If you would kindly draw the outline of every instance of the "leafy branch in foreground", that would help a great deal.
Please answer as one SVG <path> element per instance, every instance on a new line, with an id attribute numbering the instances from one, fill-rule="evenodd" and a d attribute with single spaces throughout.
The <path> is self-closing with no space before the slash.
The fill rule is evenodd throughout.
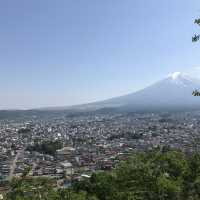
<path id="1" fill-rule="evenodd" d="M 197 42 L 200 38 L 200 34 L 195 34 L 192 38 L 192 42 Z M 195 19 L 194 23 L 198 25 L 199 27 L 200 25 L 200 18 L 196 19 Z"/>

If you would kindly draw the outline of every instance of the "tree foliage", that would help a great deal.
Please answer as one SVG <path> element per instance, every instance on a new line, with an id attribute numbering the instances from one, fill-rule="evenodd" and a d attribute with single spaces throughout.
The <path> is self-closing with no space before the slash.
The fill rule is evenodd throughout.
<path id="1" fill-rule="evenodd" d="M 73 187 L 69 189 L 56 189 L 54 180 L 50 180 L 46 178 L 32 178 L 28 177 L 28 170 L 24 173 L 22 177 L 17 179 L 13 179 L 10 185 L 10 190 L 6 196 L 7 200 L 26 200 L 30 199 L 35 200 L 90 200 L 191 200 L 189 199 L 195 200 L 200 199 L 200 154 L 187 155 L 179 151 L 169 150 L 167 147 L 161 150 L 159 149 L 144 153 L 137 153 L 133 155 L 126 161 L 121 162 L 118 167 L 110 172 L 104 172 L 94 173 L 89 179 L 74 183 Z"/>
<path id="2" fill-rule="evenodd" d="M 122 200 L 177 200 L 200 199 L 200 156 L 196 154 L 192 156 L 188 156 L 181 152 L 169 150 L 165 149 L 166 150 L 158 150 L 146 153 L 141 153 L 133 155 L 128 161 L 122 163 L 114 170 L 110 173 L 106 172 L 94 174 L 89 181 L 79 183 L 73 188 L 77 191 L 86 191 L 90 195 L 96 196 L 100 200 L 113 200 L 117 199 Z"/>
<path id="3" fill-rule="evenodd" d="M 57 140 L 58 141 L 45 141 L 41 143 L 38 142 L 31 146 L 29 146 L 28 145 L 27 150 L 31 152 L 36 151 L 43 154 L 54 155 L 55 155 L 56 151 L 57 150 L 62 148 L 62 142 Z"/>
<path id="4" fill-rule="evenodd" d="M 200 34 L 195 34 L 192 38 L 192 40 L 193 42 L 197 42 L 200 38 Z M 196 19 L 195 19 L 194 23 L 198 25 L 199 27 L 200 25 L 200 18 Z"/>

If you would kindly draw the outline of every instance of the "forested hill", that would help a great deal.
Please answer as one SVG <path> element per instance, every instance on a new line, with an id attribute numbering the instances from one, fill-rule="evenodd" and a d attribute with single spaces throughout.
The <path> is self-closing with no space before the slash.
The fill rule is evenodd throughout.
<path id="1" fill-rule="evenodd" d="M 74 183 L 72 189 L 55 189 L 55 184 L 47 179 L 43 178 L 35 179 L 28 177 L 26 172 L 21 178 L 12 180 L 10 185 L 10 189 L 5 198 L 8 200 L 27 200 L 31 199 L 52 200 L 191 200 L 195 200 L 200 199 L 200 154 L 187 155 L 181 152 L 165 149 L 167 150 L 156 150 L 146 153 L 139 153 L 135 154 L 127 161 L 121 163 L 115 170 L 108 172 L 94 173 L 90 179 Z"/>

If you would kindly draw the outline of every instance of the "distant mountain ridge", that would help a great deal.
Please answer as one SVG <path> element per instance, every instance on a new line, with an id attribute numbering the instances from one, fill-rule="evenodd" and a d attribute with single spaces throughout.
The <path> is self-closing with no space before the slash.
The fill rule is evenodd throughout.
<path id="1" fill-rule="evenodd" d="M 196 89 L 200 89 L 200 80 L 192 78 L 185 74 L 179 72 L 175 72 L 164 79 L 137 92 L 122 96 L 102 101 L 82 105 L 66 107 L 50 108 L 47 109 L 53 110 L 57 109 L 61 110 L 65 109 L 80 110 L 95 110 L 109 108 L 115 108 L 120 110 L 135 111 L 163 110 L 184 109 L 200 109 L 200 97 L 193 97 L 192 92 Z"/>

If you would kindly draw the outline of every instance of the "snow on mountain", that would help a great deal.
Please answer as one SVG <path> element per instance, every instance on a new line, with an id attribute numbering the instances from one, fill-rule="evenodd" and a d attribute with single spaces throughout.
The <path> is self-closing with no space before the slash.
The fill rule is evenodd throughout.
<path id="1" fill-rule="evenodd" d="M 166 109 L 172 110 L 178 108 L 182 109 L 186 108 L 193 108 L 200 109 L 200 98 L 192 96 L 192 92 L 196 89 L 200 89 L 200 81 L 190 77 L 187 75 L 179 72 L 175 72 L 164 79 L 146 88 L 134 93 L 127 95 L 110 99 L 105 101 L 96 103 L 99 107 L 118 107 L 129 110 L 146 110 L 163 109 L 168 110 Z"/>
<path id="2" fill-rule="evenodd" d="M 171 75 L 170 76 L 173 80 L 177 79 L 181 76 L 182 76 L 181 72 L 175 72 Z"/>
<path id="3" fill-rule="evenodd" d="M 87 110 L 94 110 L 110 108 L 116 108 L 121 110 L 132 111 L 152 111 L 157 110 L 161 111 L 163 110 L 167 111 L 184 109 L 200 109 L 200 97 L 196 97 L 191 94 L 195 90 L 200 90 L 200 81 L 196 79 L 192 78 L 185 74 L 179 72 L 175 72 L 164 79 L 139 91 L 126 95 L 98 102 L 81 105 L 68 107 L 55 108 L 60 110 L 64 109 Z"/>

